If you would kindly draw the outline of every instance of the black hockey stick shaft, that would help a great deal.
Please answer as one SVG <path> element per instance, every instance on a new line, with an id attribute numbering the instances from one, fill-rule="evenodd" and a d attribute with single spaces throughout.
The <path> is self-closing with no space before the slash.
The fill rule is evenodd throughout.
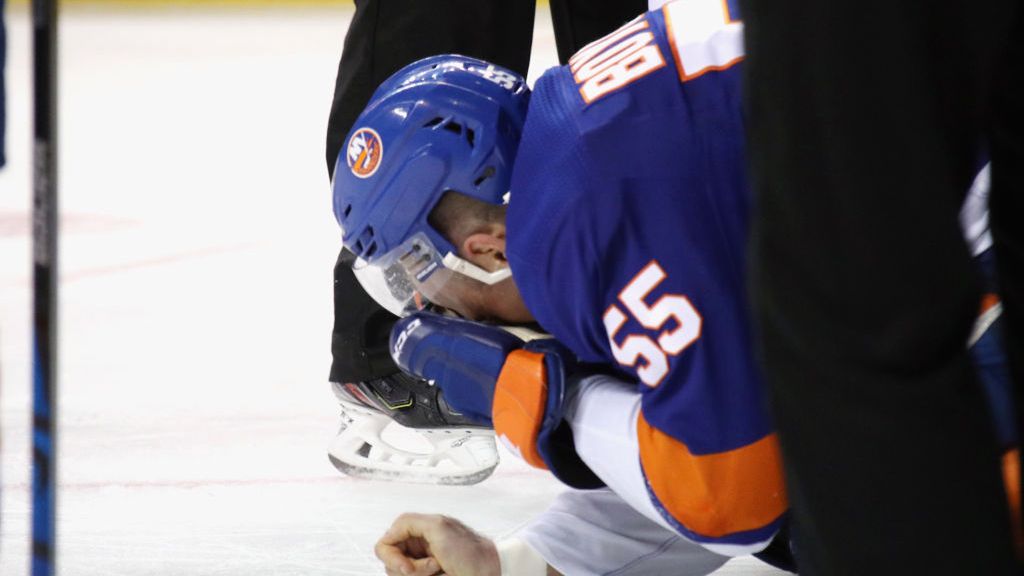
<path id="1" fill-rule="evenodd" d="M 56 498 L 56 423 L 58 284 L 57 240 L 58 236 L 57 189 L 57 0 L 32 0 L 33 30 L 34 136 L 33 163 L 33 335 L 34 339 L 33 382 L 32 555 L 31 572 L 33 576 L 50 576 L 55 574 Z"/>

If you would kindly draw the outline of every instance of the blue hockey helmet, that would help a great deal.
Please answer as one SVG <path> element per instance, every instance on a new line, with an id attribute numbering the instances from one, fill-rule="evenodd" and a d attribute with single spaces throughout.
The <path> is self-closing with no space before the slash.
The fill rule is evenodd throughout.
<path id="1" fill-rule="evenodd" d="M 442 268 L 491 284 L 509 275 L 488 273 L 458 257 L 456 247 L 428 223 L 428 216 L 446 191 L 454 191 L 497 206 L 506 201 L 514 162 L 531 93 L 521 75 L 478 59 L 455 55 L 439 55 L 411 63 L 381 84 L 355 123 L 335 164 L 333 187 L 333 210 L 343 233 L 343 244 L 360 258 L 361 266 L 373 267 L 390 294 L 381 298 L 380 288 L 367 290 L 379 301 L 395 311 L 395 302 L 384 302 L 391 296 L 407 304 L 414 292 L 411 285 L 424 283 L 429 275 Z M 410 265 L 409 255 L 415 254 L 416 265 Z"/>

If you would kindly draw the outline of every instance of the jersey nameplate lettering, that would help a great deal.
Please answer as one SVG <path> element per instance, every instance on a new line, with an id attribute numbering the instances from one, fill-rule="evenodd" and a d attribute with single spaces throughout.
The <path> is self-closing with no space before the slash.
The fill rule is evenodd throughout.
<path id="1" fill-rule="evenodd" d="M 666 62 L 655 40 L 654 33 L 649 30 L 649 22 L 642 16 L 611 34 L 585 47 L 570 59 L 569 66 L 584 102 L 590 104 L 603 97 L 664 66 Z"/>

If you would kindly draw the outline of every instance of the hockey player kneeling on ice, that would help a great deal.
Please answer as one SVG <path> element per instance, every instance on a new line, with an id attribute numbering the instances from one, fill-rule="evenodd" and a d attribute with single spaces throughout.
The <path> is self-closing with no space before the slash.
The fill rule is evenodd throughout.
<path id="1" fill-rule="evenodd" d="M 645 14 L 579 52 L 568 64 L 545 72 L 532 94 L 521 76 L 490 63 L 459 56 L 437 56 L 409 65 L 384 82 L 353 126 L 334 170 L 334 209 L 346 247 L 358 257 L 355 274 L 377 278 L 363 283 L 374 300 L 399 302 L 404 314 L 428 301 L 458 314 L 462 319 L 421 312 L 402 318 L 392 332 L 392 355 L 404 371 L 435 383 L 453 408 L 477 424 L 494 426 L 498 437 L 532 466 L 548 470 L 568 486 L 591 490 L 604 487 L 664 531 L 725 557 L 765 550 L 785 525 L 787 506 L 776 439 L 767 417 L 750 345 L 743 268 L 749 193 L 744 173 L 743 129 L 739 87 L 742 28 L 719 0 L 685 0 Z M 482 321 L 508 325 L 539 324 L 553 339 L 525 341 Z"/>
<path id="2" fill-rule="evenodd" d="M 742 27 L 719 0 L 685 0 L 645 14 L 579 52 L 568 65 L 546 71 L 532 94 L 522 77 L 485 61 L 442 55 L 411 64 L 383 83 L 353 126 L 334 171 L 334 209 L 346 247 L 357 256 L 356 275 L 375 273 L 381 287 L 363 283 L 376 300 L 399 300 L 411 309 L 426 300 L 458 313 L 464 320 L 420 312 L 402 319 L 392 332 L 392 353 L 401 369 L 441 386 L 448 404 L 476 423 L 495 426 L 497 436 L 531 465 L 548 470 L 568 486 L 590 490 L 606 486 L 651 522 L 714 553 L 733 557 L 765 550 L 784 524 L 787 507 L 776 438 L 768 419 L 751 349 L 743 270 L 749 199 L 744 167 L 740 80 Z M 524 341 L 482 321 L 516 325 L 537 323 L 555 339 Z"/>
<path id="3" fill-rule="evenodd" d="M 543 534 L 506 553 L 451 520 L 422 526 L 414 516 L 401 518 L 377 549 L 391 575 L 413 566 L 416 574 L 543 574 L 549 566 L 563 573 L 708 574 L 728 556 L 754 554 L 784 569 L 795 570 L 779 451 L 752 353 L 744 269 L 750 194 L 745 172 L 744 129 L 741 107 L 742 27 L 732 0 L 678 0 L 641 16 L 541 76 L 532 94 L 522 77 L 489 63 L 454 55 L 432 57 L 410 65 L 382 83 L 355 124 L 334 169 L 334 210 L 346 247 L 359 257 L 353 268 L 373 298 L 406 316 L 391 331 L 391 354 L 400 368 L 441 388 L 447 403 L 472 423 L 491 427 L 512 452 L 575 489 L 558 500 L 575 513 L 549 517 L 575 540 L 543 532 L 544 518 L 531 525 Z M 526 341 L 495 325 L 538 324 L 554 338 Z M 445 553 L 444 541 L 471 547 L 469 564 Z M 418 310 L 426 301 L 456 312 L 461 319 Z"/>
<path id="4" fill-rule="evenodd" d="M 354 288 L 357 281 L 349 269 L 355 258 L 344 250 L 337 264 L 335 297 L 366 300 L 335 307 L 340 311 L 333 329 L 331 386 L 339 404 L 341 420 L 338 432 L 328 446 L 328 458 L 339 471 L 351 476 L 382 480 L 461 485 L 479 483 L 492 473 L 499 461 L 492 428 L 472 422 L 452 410 L 445 401 L 440 389 L 423 379 L 400 372 L 388 353 L 389 332 L 397 317 L 380 308 L 360 290 Z"/>

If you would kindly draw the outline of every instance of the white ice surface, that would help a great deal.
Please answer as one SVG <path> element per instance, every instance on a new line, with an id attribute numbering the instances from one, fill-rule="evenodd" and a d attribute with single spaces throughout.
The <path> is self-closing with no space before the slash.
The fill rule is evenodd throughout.
<path id="1" fill-rule="evenodd" d="M 338 246 L 326 176 L 323 139 L 338 57 L 350 13 L 345 9 L 120 13 L 65 11 L 60 30 L 60 203 L 62 213 L 59 402 L 59 572 L 65 576 L 222 575 L 361 575 L 382 573 L 371 546 L 396 514 L 409 510 L 450 513 L 492 537 L 507 533 L 544 508 L 558 489 L 556 482 L 508 457 L 488 482 L 467 488 L 398 485 L 347 479 L 328 464 L 324 449 L 336 426 L 333 397 L 326 382 L 331 321 L 331 270 Z M 0 412 L 3 433 L 0 574 L 10 576 L 28 573 L 30 374 L 30 272 L 29 251 L 30 79 L 29 20 L 24 8 L 8 8 L 8 167 L 0 173 Z M 548 20 L 539 22 L 532 76 L 556 60 Z M 721 570 L 721 574 L 773 575 L 753 559 L 740 559 Z"/>

